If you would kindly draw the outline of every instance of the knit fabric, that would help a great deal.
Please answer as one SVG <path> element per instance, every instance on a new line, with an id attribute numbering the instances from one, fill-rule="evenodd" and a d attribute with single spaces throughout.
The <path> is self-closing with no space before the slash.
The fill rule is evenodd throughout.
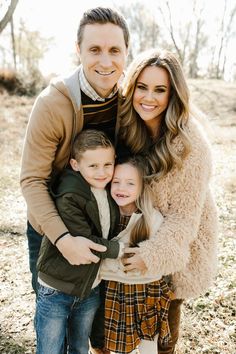
<path id="1" fill-rule="evenodd" d="M 107 197 L 107 193 L 105 189 L 99 189 L 91 187 L 91 189 L 92 193 L 93 193 L 98 205 L 99 215 L 101 226 L 103 238 L 108 238 L 108 235 L 110 227 L 110 212 L 109 205 Z"/>

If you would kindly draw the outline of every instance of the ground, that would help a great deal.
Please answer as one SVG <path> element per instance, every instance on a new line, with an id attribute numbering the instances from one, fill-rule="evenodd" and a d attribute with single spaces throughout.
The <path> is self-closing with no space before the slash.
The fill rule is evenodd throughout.
<path id="1" fill-rule="evenodd" d="M 219 257 L 218 275 L 213 286 L 202 296 L 197 299 L 186 301 L 183 306 L 183 312 L 180 337 L 178 345 L 178 354 L 190 353 L 223 354 L 231 354 L 236 353 L 235 317 L 236 300 L 236 265 L 235 244 L 236 204 L 235 200 L 236 188 L 235 170 L 236 166 L 236 85 L 222 81 L 196 80 L 189 81 L 192 98 L 197 105 L 207 116 L 203 120 L 204 128 L 207 132 L 211 141 L 214 161 L 214 174 L 212 180 L 212 188 L 218 206 L 220 226 L 218 251 Z M 25 234 L 26 207 L 19 188 L 20 158 L 28 116 L 34 100 L 32 98 L 9 96 L 4 92 L 0 96 L 0 159 L 2 168 L 0 174 L 0 243 L 1 257 L 0 280 L 1 287 L 0 298 L 0 353 L 8 354 L 19 353 L 35 353 L 35 337 L 33 327 L 34 302 L 35 298 L 31 288 L 27 254 L 27 246 Z"/>

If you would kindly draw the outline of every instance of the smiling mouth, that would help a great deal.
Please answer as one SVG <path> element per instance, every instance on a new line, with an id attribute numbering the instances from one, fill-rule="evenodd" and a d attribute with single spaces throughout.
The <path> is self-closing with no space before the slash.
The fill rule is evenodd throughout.
<path id="1" fill-rule="evenodd" d="M 148 111 L 152 111 L 157 107 L 154 105 L 149 105 L 141 104 L 141 108 L 142 106 L 143 110 Z"/>
<path id="2" fill-rule="evenodd" d="M 116 194 L 116 197 L 119 198 L 128 198 L 129 196 L 128 195 L 120 194 Z"/>
<path id="3" fill-rule="evenodd" d="M 108 76 L 114 73 L 115 71 L 106 72 L 100 71 L 95 70 L 96 73 L 102 76 Z"/>

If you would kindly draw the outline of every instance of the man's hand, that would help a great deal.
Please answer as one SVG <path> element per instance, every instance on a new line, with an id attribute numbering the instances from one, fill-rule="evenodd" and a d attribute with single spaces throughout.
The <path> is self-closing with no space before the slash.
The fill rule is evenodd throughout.
<path id="1" fill-rule="evenodd" d="M 130 247 L 126 248 L 125 247 L 124 254 L 125 254 L 124 257 L 123 261 L 122 261 L 124 265 L 124 270 L 127 271 L 135 270 L 146 271 L 147 269 L 147 268 L 144 262 L 139 254 L 140 250 L 138 247 L 132 248 L 133 247 L 128 248 Z"/>
<path id="2" fill-rule="evenodd" d="M 91 252 L 91 249 L 100 252 L 105 252 L 107 248 L 103 245 L 97 244 L 90 240 L 81 236 L 73 237 L 69 234 L 57 241 L 57 248 L 67 260 L 70 264 L 75 265 L 97 263 L 99 262 L 99 258 Z"/>

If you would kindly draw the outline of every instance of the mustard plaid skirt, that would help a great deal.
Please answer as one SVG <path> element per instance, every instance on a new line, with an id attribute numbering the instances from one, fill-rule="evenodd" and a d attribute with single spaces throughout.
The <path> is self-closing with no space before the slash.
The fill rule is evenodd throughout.
<path id="1" fill-rule="evenodd" d="M 168 322 L 168 312 L 171 300 L 174 298 L 174 294 L 169 288 L 165 281 L 163 279 L 147 284 L 126 284 L 113 281 L 106 281 L 106 287 L 105 310 L 105 347 L 111 351 L 119 353 L 129 353 L 136 348 L 142 339 L 149 340 L 153 340 L 156 335 L 159 334 L 159 339 L 163 345 L 167 344 L 171 338 Z"/>

